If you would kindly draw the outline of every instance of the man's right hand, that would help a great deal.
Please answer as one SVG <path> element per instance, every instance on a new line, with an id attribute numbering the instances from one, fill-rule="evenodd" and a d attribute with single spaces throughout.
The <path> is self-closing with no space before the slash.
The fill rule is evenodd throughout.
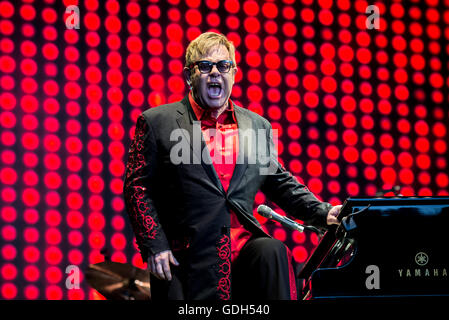
<path id="1" fill-rule="evenodd" d="M 158 278 L 162 280 L 166 280 L 170 281 L 172 278 L 170 267 L 170 263 L 176 266 L 180 265 L 179 264 L 170 249 L 150 256 L 148 259 L 148 267 L 151 273 L 152 273 Z"/>

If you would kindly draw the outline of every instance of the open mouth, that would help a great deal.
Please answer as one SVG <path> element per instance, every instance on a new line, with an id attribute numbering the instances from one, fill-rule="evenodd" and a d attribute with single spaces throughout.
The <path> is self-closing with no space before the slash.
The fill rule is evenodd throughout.
<path id="1" fill-rule="evenodd" d="M 221 84 L 216 82 L 212 82 L 207 84 L 207 90 L 209 97 L 214 98 L 218 98 L 221 96 L 222 90 Z"/>

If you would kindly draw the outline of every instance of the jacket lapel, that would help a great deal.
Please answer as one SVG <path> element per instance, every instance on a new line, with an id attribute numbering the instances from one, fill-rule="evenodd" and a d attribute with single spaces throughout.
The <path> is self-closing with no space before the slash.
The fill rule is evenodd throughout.
<path id="1" fill-rule="evenodd" d="M 245 115 L 242 111 L 242 109 L 234 104 L 235 115 L 238 124 L 239 146 L 237 160 L 231 180 L 230 185 L 228 190 L 228 194 L 231 194 L 240 184 L 248 165 L 248 157 L 250 153 L 255 151 L 248 149 L 255 144 L 250 141 L 246 140 L 247 134 L 249 129 L 253 129 L 251 119 Z"/>

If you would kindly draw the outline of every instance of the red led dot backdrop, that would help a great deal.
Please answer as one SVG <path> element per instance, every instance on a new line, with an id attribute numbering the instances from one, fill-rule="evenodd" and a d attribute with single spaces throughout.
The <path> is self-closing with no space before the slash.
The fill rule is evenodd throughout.
<path id="1" fill-rule="evenodd" d="M 321 199 L 339 205 L 347 196 L 373 196 L 379 191 L 399 185 L 403 195 L 437 196 L 448 195 L 449 53 L 449 0 L 398 1 L 302 0 L 265 1 L 209 0 L 164 1 L 68 0 L 0 0 L 0 229 L 0 299 L 102 299 L 84 280 L 84 271 L 89 264 L 103 261 L 102 248 L 108 248 L 114 261 L 145 267 L 137 251 L 124 208 L 122 193 L 124 168 L 136 118 L 145 109 L 181 99 L 188 90 L 183 78 L 184 50 L 190 41 L 204 31 L 220 31 L 235 43 L 238 68 L 232 98 L 238 104 L 266 117 L 277 131 L 280 162 Z M 320 240 L 316 234 L 292 232 L 259 216 L 259 220 L 270 233 L 287 244 L 299 265 L 305 262 Z M 81 271 L 79 290 L 66 288 L 66 268 L 70 265 L 78 266 Z M 366 7 L 371 4 L 379 7 L 379 29 L 367 29 Z M 77 21 L 64 10 L 72 4 L 80 8 L 79 28 L 68 29 L 66 25 Z M 256 196 L 255 205 L 269 203 L 261 192 Z"/>

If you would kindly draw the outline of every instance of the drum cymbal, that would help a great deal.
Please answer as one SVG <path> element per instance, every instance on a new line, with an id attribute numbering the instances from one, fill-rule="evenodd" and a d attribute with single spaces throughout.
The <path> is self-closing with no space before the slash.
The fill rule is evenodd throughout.
<path id="1" fill-rule="evenodd" d="M 130 264 L 110 261 L 105 261 L 103 262 L 89 265 L 86 271 L 86 279 L 90 286 L 95 289 L 105 297 L 111 300 L 151 300 L 149 276 L 149 271 L 135 267 Z"/>

